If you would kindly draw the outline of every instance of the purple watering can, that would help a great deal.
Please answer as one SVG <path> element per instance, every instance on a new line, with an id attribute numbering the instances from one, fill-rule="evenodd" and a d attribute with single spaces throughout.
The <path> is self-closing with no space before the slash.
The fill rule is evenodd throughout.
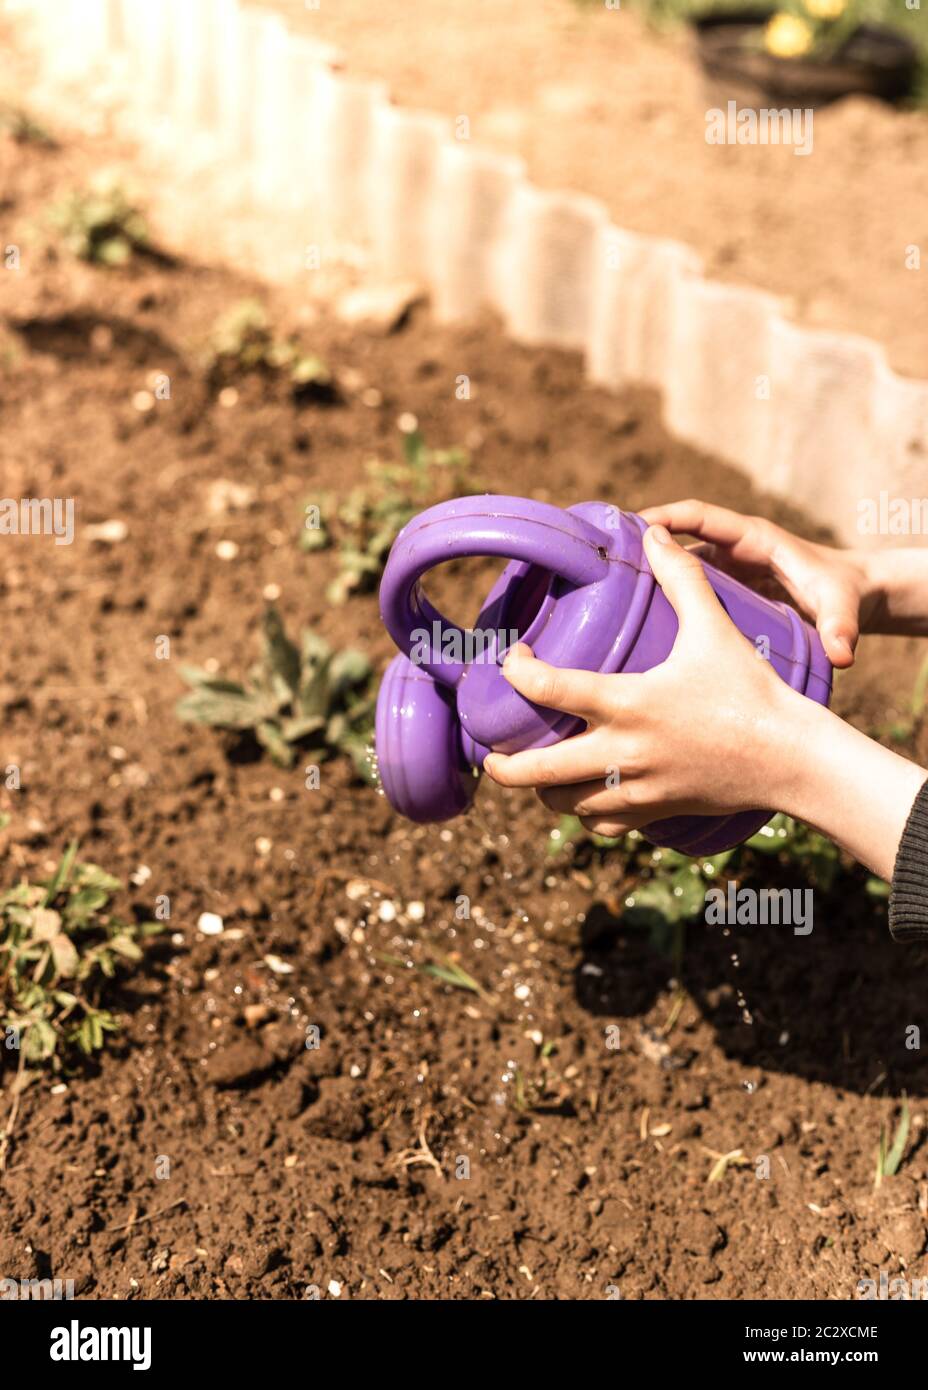
<path id="1" fill-rule="evenodd" d="M 394 542 L 380 588 L 381 618 L 400 651 L 386 671 L 376 705 L 376 752 L 384 790 L 394 809 L 416 822 L 445 821 L 469 807 L 487 751 L 514 752 L 551 744 L 583 730 L 581 719 L 532 704 L 510 686 L 499 669 L 506 650 L 518 640 L 526 641 L 538 657 L 555 666 L 610 673 L 646 671 L 667 659 L 677 634 L 677 617 L 651 573 L 641 542 L 647 524 L 638 516 L 602 503 L 584 503 L 566 509 L 518 497 L 483 495 L 454 500 L 429 508 L 406 525 Z M 824 705 L 829 700 L 832 671 L 817 634 L 789 606 L 760 596 L 707 563 L 707 577 L 729 616 L 791 687 Z M 480 555 L 510 560 L 487 596 L 474 629 L 457 628 L 430 604 L 418 581 L 431 567 L 454 558 Z M 758 831 L 772 813 L 758 809 L 726 816 L 681 816 L 653 822 L 642 831 L 653 843 L 691 855 L 709 855 L 732 847 Z"/>

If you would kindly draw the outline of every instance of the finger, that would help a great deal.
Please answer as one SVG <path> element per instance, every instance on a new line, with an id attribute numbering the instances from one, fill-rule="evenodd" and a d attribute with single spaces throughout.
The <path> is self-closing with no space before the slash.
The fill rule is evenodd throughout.
<path id="1" fill-rule="evenodd" d="M 632 830 L 636 830 L 647 824 L 649 818 L 642 814 L 634 814 L 628 813 L 619 819 L 613 816 L 601 818 L 595 816 L 587 817 L 581 817 L 581 824 L 591 833 L 607 838 L 620 838 Z"/>
<path id="2" fill-rule="evenodd" d="M 668 531 L 660 525 L 650 527 L 644 536 L 644 547 L 647 558 L 657 581 L 678 617 L 681 630 L 688 624 L 718 624 L 726 616 L 699 560 L 673 540 Z"/>
<path id="3" fill-rule="evenodd" d="M 602 815 L 619 816 L 627 812 L 620 780 L 610 786 L 600 778 L 593 780 L 573 783 L 539 789 L 537 793 L 543 804 L 553 811 L 578 817 Z"/>
<path id="4" fill-rule="evenodd" d="M 612 769 L 607 764 L 600 741 L 594 733 L 586 732 L 544 748 L 526 750 L 515 754 L 489 753 L 482 767 L 492 780 L 505 787 L 544 787 L 596 780 L 603 781 Z"/>
<path id="5" fill-rule="evenodd" d="M 859 637 L 859 601 L 856 595 L 845 586 L 835 582 L 822 582 L 817 603 L 816 623 L 826 654 L 833 665 L 839 668 L 847 668 L 853 664 L 855 650 Z"/>
<path id="6" fill-rule="evenodd" d="M 558 668 L 536 658 L 526 644 L 520 643 L 509 650 L 502 667 L 502 673 L 512 686 L 527 699 L 541 706 L 573 714 L 593 723 L 600 717 L 605 706 L 605 694 L 603 684 L 609 678 L 595 672 Z"/>
<path id="7" fill-rule="evenodd" d="M 662 525 L 673 533 L 686 533 L 728 552 L 732 559 L 745 566 L 767 567 L 775 536 L 780 530 L 761 518 L 744 515 L 729 509 L 693 499 L 686 500 L 645 509 L 640 514 L 649 525 Z"/>

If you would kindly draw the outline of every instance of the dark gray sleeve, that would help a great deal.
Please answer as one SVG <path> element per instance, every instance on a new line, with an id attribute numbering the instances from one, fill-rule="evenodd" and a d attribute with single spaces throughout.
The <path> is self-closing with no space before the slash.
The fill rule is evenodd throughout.
<path id="1" fill-rule="evenodd" d="M 928 780 L 922 786 L 913 804 L 898 847 L 893 874 L 889 907 L 889 926 L 894 939 L 901 942 L 928 941 Z"/>

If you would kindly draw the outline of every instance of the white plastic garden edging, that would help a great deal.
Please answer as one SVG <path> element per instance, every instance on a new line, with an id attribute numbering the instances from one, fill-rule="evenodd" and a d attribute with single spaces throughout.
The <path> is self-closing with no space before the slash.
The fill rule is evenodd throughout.
<path id="1" fill-rule="evenodd" d="M 854 544 L 869 543 L 857 526 L 866 499 L 915 498 L 928 491 L 928 381 L 902 379 L 890 369 L 881 346 L 859 337 L 802 328 L 783 319 L 774 296 L 705 279 L 698 256 L 680 244 L 631 234 L 611 225 L 605 206 L 577 194 L 541 191 L 528 182 L 521 162 L 454 139 L 449 119 L 392 106 L 382 84 L 357 80 L 339 69 L 339 54 L 289 30 L 280 18 L 225 0 L 6 0 L 38 55 L 44 80 L 79 89 L 85 100 L 107 106 L 142 145 L 158 153 L 169 178 L 184 175 L 213 216 L 219 250 L 229 223 L 248 214 L 267 250 L 259 269 L 280 279 L 307 271 L 307 248 L 352 247 L 376 279 L 413 279 L 427 289 L 439 319 L 462 320 L 486 304 L 496 309 L 515 340 L 581 350 L 592 381 L 611 387 L 640 382 L 661 390 L 667 425 L 681 438 L 738 464 L 757 484 L 792 500 Z"/>

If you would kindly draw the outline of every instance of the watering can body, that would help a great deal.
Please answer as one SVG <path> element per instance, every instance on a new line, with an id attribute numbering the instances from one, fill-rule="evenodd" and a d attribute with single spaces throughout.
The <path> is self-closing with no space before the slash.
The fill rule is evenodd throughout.
<path id="1" fill-rule="evenodd" d="M 583 720 L 530 703 L 510 686 L 500 669 L 505 652 L 517 639 L 528 643 L 538 657 L 556 666 L 611 673 L 644 673 L 668 658 L 677 633 L 677 617 L 654 578 L 641 545 L 646 522 L 605 503 L 583 503 L 568 509 L 517 497 L 483 495 L 438 504 L 411 520 L 395 540 L 380 587 L 381 618 L 400 650 L 387 669 L 378 698 L 375 737 L 379 773 L 390 804 L 410 819 L 422 822 L 446 820 L 465 811 L 472 801 L 483 760 L 490 749 L 509 753 L 549 745 L 583 730 Z M 706 575 L 729 617 L 791 687 L 824 705 L 830 696 L 832 670 L 816 633 L 788 606 L 763 597 L 706 563 Z M 475 554 L 509 559 L 483 605 L 474 630 L 457 628 L 432 606 L 421 588 L 420 577 L 437 564 Z M 714 854 L 737 844 L 761 828 L 772 813 L 761 809 L 727 816 L 684 816 L 653 822 L 642 831 L 653 843 L 693 855 Z"/>

